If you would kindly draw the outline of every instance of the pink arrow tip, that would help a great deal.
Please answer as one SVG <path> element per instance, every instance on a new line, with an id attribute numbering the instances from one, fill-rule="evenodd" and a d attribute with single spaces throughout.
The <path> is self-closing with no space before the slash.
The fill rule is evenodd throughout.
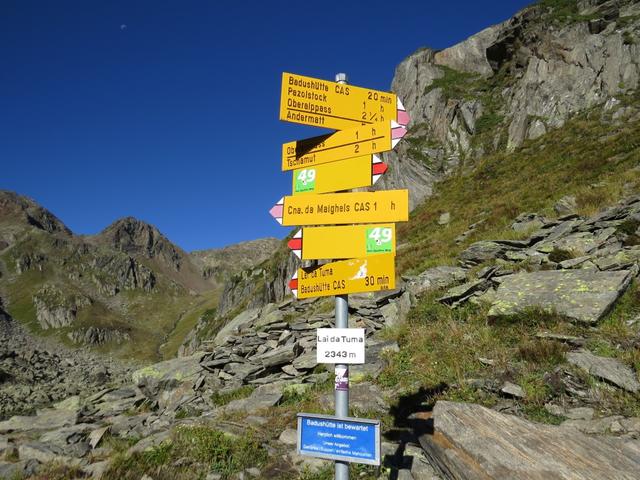
<path id="1" fill-rule="evenodd" d="M 398 140 L 402 138 L 406 135 L 407 131 L 406 127 L 402 126 L 399 126 L 392 129 L 392 139 L 394 140 Z"/>
<path id="2" fill-rule="evenodd" d="M 274 218 L 278 219 L 282 218 L 283 210 L 283 205 L 281 204 L 275 204 L 269 211 L 269 212 Z"/>
<path id="3" fill-rule="evenodd" d="M 406 126 L 410 121 L 410 117 L 406 111 L 400 111 L 400 109 L 397 113 L 397 118 L 398 118 L 397 122 L 398 124 Z"/>

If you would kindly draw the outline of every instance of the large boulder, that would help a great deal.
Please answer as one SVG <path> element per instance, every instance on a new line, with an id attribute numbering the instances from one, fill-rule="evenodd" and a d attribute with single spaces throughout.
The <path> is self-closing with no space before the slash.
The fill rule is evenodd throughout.
<path id="1" fill-rule="evenodd" d="M 586 435 L 574 429 L 533 423 L 511 415 L 506 415 L 479 405 L 441 401 L 436 404 L 433 411 L 433 432 L 422 435 L 419 440 L 432 464 L 437 465 L 445 478 L 460 480 L 486 480 L 490 479 L 531 480 L 628 480 L 637 479 L 640 468 L 640 441 L 606 437 L 594 437 Z"/>
<path id="2" fill-rule="evenodd" d="M 616 359 L 597 356 L 586 350 L 575 352 L 570 352 L 566 354 L 568 362 L 586 371 L 590 374 L 631 392 L 636 394 L 640 389 L 640 384 L 635 373 Z"/>
<path id="3" fill-rule="evenodd" d="M 189 382 L 194 383 L 202 370 L 199 362 L 205 354 L 201 352 L 187 357 L 182 357 L 162 362 L 145 367 L 132 373 L 132 380 L 136 384 L 148 395 L 156 395 L 160 389 L 171 390 L 179 386 L 183 383 Z"/>
<path id="4" fill-rule="evenodd" d="M 235 317 L 220 330 L 215 337 L 214 342 L 217 345 L 225 343 L 226 338 L 241 331 L 254 323 L 259 318 L 261 310 L 259 307 L 254 309 L 249 309 L 242 312 Z"/>
<path id="5" fill-rule="evenodd" d="M 510 275 L 502 278 L 489 313 L 490 317 L 513 315 L 527 309 L 538 309 L 549 313 L 562 315 L 576 321 L 591 324 L 595 323 L 606 314 L 630 283 L 632 276 L 629 271 L 601 272 L 590 270 L 570 270 L 566 271 L 542 271 Z"/>

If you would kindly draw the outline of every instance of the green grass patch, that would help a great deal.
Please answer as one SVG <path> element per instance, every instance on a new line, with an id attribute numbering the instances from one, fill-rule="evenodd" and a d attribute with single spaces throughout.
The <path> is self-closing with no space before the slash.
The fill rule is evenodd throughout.
<path id="1" fill-rule="evenodd" d="M 574 252 L 567 250 L 555 247 L 548 255 L 549 260 L 553 262 L 558 263 L 575 258 L 577 256 Z"/>
<path id="2" fill-rule="evenodd" d="M 545 378 L 545 374 L 552 372 L 556 366 L 564 363 L 565 346 L 561 343 L 537 338 L 536 334 L 542 330 L 563 333 L 574 328 L 567 325 L 562 316 L 529 309 L 517 315 L 500 318 L 491 323 L 487 321 L 487 307 L 469 304 L 453 309 L 440 304 L 436 300 L 443 292 L 432 292 L 419 301 L 418 305 L 410 312 L 406 323 L 397 330 L 397 339 L 401 351 L 389 355 L 388 365 L 377 379 L 378 384 L 409 394 L 420 390 L 426 392 L 424 402 L 427 407 L 439 400 L 446 400 L 477 403 L 489 407 L 500 401 L 498 395 L 490 390 L 475 386 L 475 379 L 484 379 L 500 384 L 507 379 L 521 386 L 525 392 L 525 398 L 519 402 L 533 413 L 543 407 L 553 393 Z M 491 359 L 492 366 L 479 361 L 480 357 Z"/>
<path id="3" fill-rule="evenodd" d="M 477 119 L 475 127 L 477 134 L 481 134 L 486 132 L 491 131 L 502 123 L 504 119 L 504 116 L 494 112 L 489 112 L 482 115 Z"/>
<path id="4" fill-rule="evenodd" d="M 211 315 L 211 312 L 215 312 L 219 301 L 220 291 L 213 291 L 206 294 L 206 297 L 200 300 L 192 309 L 188 311 L 182 316 L 168 336 L 166 341 L 160 349 L 163 359 L 175 358 L 180 347 L 189 333 L 194 329 L 199 319 L 205 315 Z"/>
<path id="5" fill-rule="evenodd" d="M 233 475 L 247 468 L 263 466 L 267 459 L 267 454 L 257 438 L 249 434 L 238 437 L 234 437 L 206 426 L 182 426 L 174 429 L 170 440 L 149 451 L 129 455 L 123 454 L 116 455 L 111 466 L 103 478 L 107 480 L 137 480 L 145 474 L 157 480 L 182 480 L 203 478 L 209 473 L 213 472 L 221 474 L 223 479 L 228 479 Z"/>
<path id="6" fill-rule="evenodd" d="M 535 422 L 548 424 L 555 425 L 560 425 L 566 418 L 549 413 L 543 406 L 533 405 L 525 405 L 523 408 L 523 412 L 527 418 Z"/>
<path id="7" fill-rule="evenodd" d="M 592 15 L 580 15 L 577 0 L 540 0 L 538 4 L 547 10 L 543 16 L 543 20 L 547 22 L 552 22 L 561 25 L 565 25 L 592 20 L 600 16 L 596 14 Z"/>
<path id="8" fill-rule="evenodd" d="M 446 66 L 438 66 L 443 73 L 442 77 L 434 79 L 431 84 L 426 87 L 424 93 L 425 95 L 436 89 L 441 89 L 443 94 L 446 99 L 456 98 L 457 99 L 469 99 L 473 98 L 473 93 L 476 89 L 478 83 L 483 81 L 480 75 L 476 73 L 471 73 L 459 71 Z"/>
<path id="9" fill-rule="evenodd" d="M 249 397 L 256 387 L 250 385 L 246 385 L 227 392 L 215 392 L 211 397 L 211 401 L 217 406 L 222 406 L 226 405 L 232 401 L 241 399 Z"/>

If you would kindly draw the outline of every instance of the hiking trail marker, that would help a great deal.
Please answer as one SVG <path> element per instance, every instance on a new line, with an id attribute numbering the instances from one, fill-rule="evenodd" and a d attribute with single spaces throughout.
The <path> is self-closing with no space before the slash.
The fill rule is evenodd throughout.
<path id="1" fill-rule="evenodd" d="M 282 146 L 282 171 L 295 169 L 306 168 L 359 156 L 379 153 L 392 150 L 406 133 L 406 127 L 399 124 L 394 121 L 388 121 L 350 129 L 338 131 L 334 133 L 286 143 Z"/>
<path id="2" fill-rule="evenodd" d="M 365 364 L 365 329 L 361 328 L 317 328 L 317 363 L 332 364 L 338 363 L 349 364 Z"/>
<path id="3" fill-rule="evenodd" d="M 366 155 L 293 171 L 292 191 L 293 195 L 313 193 L 326 193 L 371 186 L 387 171 L 388 167 L 377 155 Z"/>
<path id="4" fill-rule="evenodd" d="M 373 223 L 407 221 L 409 212 L 408 205 L 408 190 L 385 190 L 372 192 L 327 193 L 322 195 L 305 195 L 287 196 L 280 199 L 269 212 L 282 226 L 323 225 L 334 225 L 360 223 Z"/>
<path id="5" fill-rule="evenodd" d="M 345 260 L 327 263 L 316 267 L 299 269 L 290 282 L 289 286 L 294 296 L 299 299 L 357 293 L 372 292 L 391 289 L 395 289 L 395 256 L 391 254 L 379 254 L 365 258 Z"/>
<path id="6" fill-rule="evenodd" d="M 287 73 L 283 73 L 281 91 L 280 114 L 280 120 L 324 128 L 342 130 L 364 125 L 393 120 L 403 125 L 402 114 L 398 114 L 399 110 L 404 111 L 395 94 L 371 89 Z"/>
<path id="7" fill-rule="evenodd" d="M 379 224 L 339 226 L 306 227 L 298 231 L 287 245 L 300 260 L 361 258 L 384 253 L 395 255 L 396 247 L 395 223 L 388 224 Z"/>
<path id="8" fill-rule="evenodd" d="M 349 480 L 349 461 L 380 466 L 380 421 L 349 418 L 349 364 L 365 362 L 365 329 L 348 329 L 348 294 L 395 289 L 396 222 L 408 220 L 409 208 L 408 190 L 366 191 L 334 193 L 373 185 L 389 168 L 375 154 L 392 150 L 406 133 L 409 116 L 396 94 L 348 85 L 345 74 L 338 74 L 333 82 L 283 72 L 281 88 L 280 120 L 337 130 L 332 133 L 283 144 L 281 162 L 282 171 L 292 171 L 292 195 L 282 197 L 269 212 L 282 226 L 303 226 L 287 244 L 301 260 L 334 260 L 318 266 L 298 269 L 288 285 L 296 299 L 335 296 L 335 328 L 317 330 L 317 362 L 335 364 L 335 416 L 298 413 L 298 454 L 335 460 L 335 480 Z"/>

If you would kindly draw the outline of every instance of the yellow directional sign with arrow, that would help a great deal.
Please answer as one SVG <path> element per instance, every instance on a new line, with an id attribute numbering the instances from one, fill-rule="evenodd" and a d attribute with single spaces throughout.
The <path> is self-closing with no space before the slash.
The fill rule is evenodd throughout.
<path id="1" fill-rule="evenodd" d="M 338 131 L 332 134 L 319 136 L 283 144 L 282 151 L 282 170 L 284 171 L 333 162 L 359 156 L 384 152 L 392 149 L 392 122 L 383 122 L 371 125 Z M 403 133 L 407 131 L 402 127 L 398 127 Z"/>
<path id="2" fill-rule="evenodd" d="M 309 269 L 299 269 L 290 282 L 289 286 L 293 294 L 299 299 L 324 296 L 342 295 L 351 293 L 368 292 L 391 289 L 395 289 L 395 282 L 394 255 L 377 255 L 365 258 L 346 260 L 328 263 L 321 266 Z"/>
<path id="3" fill-rule="evenodd" d="M 300 195 L 283 197 L 270 210 L 271 215 L 283 226 L 332 225 L 363 223 L 373 223 L 407 221 L 409 212 L 408 197 L 408 190 L 390 190 L 371 192 L 330 193 L 319 195 Z"/>
<path id="4" fill-rule="evenodd" d="M 298 231 L 288 243 L 289 247 L 301 260 L 326 259 L 363 258 L 370 255 L 383 254 L 390 254 L 395 255 L 396 245 L 395 223 L 384 224 L 337 226 L 306 227 Z"/>
<path id="5" fill-rule="evenodd" d="M 391 93 L 287 73 L 283 73 L 281 91 L 280 114 L 280 120 L 307 125 L 339 130 L 386 121 L 397 120 L 398 114 L 397 96 Z"/>
<path id="6" fill-rule="evenodd" d="M 293 195 L 313 193 L 325 193 L 341 191 L 356 188 L 372 186 L 388 169 L 387 165 L 375 155 L 366 155 L 345 160 L 292 171 L 292 191 Z"/>

